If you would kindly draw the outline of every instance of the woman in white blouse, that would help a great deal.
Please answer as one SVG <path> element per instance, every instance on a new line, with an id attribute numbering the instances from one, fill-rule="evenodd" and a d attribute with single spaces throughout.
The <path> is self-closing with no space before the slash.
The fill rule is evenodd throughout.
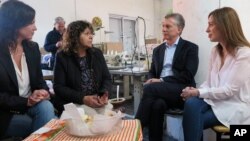
<path id="1" fill-rule="evenodd" d="M 38 44 L 31 41 L 33 35 L 36 30 L 35 21 L 35 10 L 31 7 L 22 2 L 14 0 L 3 2 L 0 8 L 0 140 L 6 136 L 25 137 L 45 124 L 50 120 L 55 117 L 53 106 L 49 101 L 50 95 L 48 91 L 48 88 L 43 78 L 40 65 L 40 54 Z"/>
<path id="2" fill-rule="evenodd" d="M 211 12 L 208 17 L 208 27 L 206 31 L 209 37 L 212 42 L 218 42 L 218 44 L 212 49 L 207 80 L 198 89 L 191 87 L 186 87 L 183 91 L 181 95 L 186 102 L 185 103 L 183 121 L 184 137 L 186 141 L 200 141 L 202 136 L 203 130 L 213 126 L 222 124 L 228 127 L 233 124 L 250 124 L 250 58 L 250 45 L 243 33 L 240 21 L 236 12 L 233 8 L 225 7 L 223 8 L 217 9 Z"/>

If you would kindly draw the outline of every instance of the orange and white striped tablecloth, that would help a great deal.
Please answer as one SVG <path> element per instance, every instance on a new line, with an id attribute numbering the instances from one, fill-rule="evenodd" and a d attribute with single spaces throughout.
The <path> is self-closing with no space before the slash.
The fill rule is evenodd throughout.
<path id="1" fill-rule="evenodd" d="M 121 130 L 117 132 L 102 136 L 84 137 L 78 137 L 70 135 L 66 133 L 66 128 L 63 127 L 56 131 L 56 129 L 53 133 L 41 134 L 43 135 L 32 134 L 25 139 L 24 141 L 142 141 L 142 133 L 141 126 L 139 120 L 122 120 L 122 125 L 123 125 Z M 54 119 L 45 125 L 45 127 L 49 127 L 53 128 L 59 124 L 64 126 L 64 123 Z"/>

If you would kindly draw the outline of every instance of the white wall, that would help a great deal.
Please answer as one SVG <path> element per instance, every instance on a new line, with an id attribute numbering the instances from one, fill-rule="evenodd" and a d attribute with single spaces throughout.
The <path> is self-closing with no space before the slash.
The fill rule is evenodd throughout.
<path id="1" fill-rule="evenodd" d="M 46 34 L 53 28 L 53 21 L 55 17 L 60 16 L 65 18 L 67 24 L 75 20 L 87 20 L 91 22 L 93 17 L 98 16 L 102 19 L 104 28 L 96 32 L 96 36 L 94 38 L 94 42 L 103 42 L 105 38 L 108 42 L 108 37 L 103 37 L 105 36 L 104 32 L 105 30 L 109 31 L 109 14 L 114 14 L 127 16 L 132 17 L 139 17 L 137 16 L 143 17 L 146 21 L 147 29 L 146 36 L 155 36 L 154 29 L 154 0 L 20 0 L 26 3 L 33 7 L 36 11 L 37 15 L 36 16 L 36 24 L 38 29 L 35 34 L 33 38 L 34 41 L 38 42 L 40 46 L 43 46 Z M 140 44 L 143 44 L 143 29 L 142 22 L 140 22 L 139 33 L 139 40 Z"/>
<path id="2" fill-rule="evenodd" d="M 199 46 L 199 67 L 198 72 L 196 75 L 196 81 L 198 85 L 198 86 L 205 80 L 207 73 L 208 64 L 208 60 L 210 53 L 211 48 L 216 44 L 210 42 L 206 32 L 207 24 L 207 18 L 209 13 L 214 9 L 219 7 L 219 3 L 218 1 L 214 1 L 200 0 L 187 0 L 189 1 L 183 0 L 173 0 L 173 11 L 176 12 L 180 13 L 184 16 L 186 23 L 182 37 L 195 43 Z M 195 2 L 195 7 L 194 5 Z"/>
<path id="3" fill-rule="evenodd" d="M 155 6 L 154 4 L 155 10 L 155 16 L 154 14 L 155 20 L 155 30 L 154 28 L 156 35 L 155 37 L 159 40 L 157 41 L 162 41 L 163 37 L 162 39 L 162 22 L 164 18 L 167 15 L 165 14 L 171 13 L 173 9 L 172 2 L 174 0 L 155 0 Z"/>
<path id="4" fill-rule="evenodd" d="M 34 8 L 36 11 L 36 15 L 35 19 L 37 28 L 37 30 L 34 35 L 33 38 L 34 41 L 38 42 L 39 46 L 43 47 L 45 39 L 47 33 L 53 29 L 54 25 L 54 21 L 55 17 L 60 16 L 62 16 L 65 20 L 67 23 L 75 19 L 74 12 L 74 5 L 73 1 L 69 0 L 63 0 L 65 1 L 59 0 L 20 0 L 22 1 Z"/>
<path id="5" fill-rule="evenodd" d="M 250 17 L 248 13 L 250 13 L 250 1 L 248 0 L 221 0 L 221 7 L 225 7 L 226 6 L 234 8 L 237 12 L 240 19 L 242 25 L 243 31 L 247 39 L 250 41 Z"/>

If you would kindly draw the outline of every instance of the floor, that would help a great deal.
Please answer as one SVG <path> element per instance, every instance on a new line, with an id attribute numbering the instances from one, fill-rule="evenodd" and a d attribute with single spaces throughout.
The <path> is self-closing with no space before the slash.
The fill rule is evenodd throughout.
<path id="1" fill-rule="evenodd" d="M 125 109 L 125 113 L 130 115 L 134 115 L 134 101 L 132 97 L 131 99 L 127 99 L 121 107 L 124 107 Z M 116 98 L 116 85 L 113 85 L 112 92 L 110 95 L 110 99 L 115 98 Z M 120 86 L 120 90 L 119 97 L 123 97 L 123 88 L 121 84 Z M 130 90 L 130 95 L 132 95 L 133 89 L 131 89 L 132 88 L 134 87 L 132 86 L 130 86 Z"/>
<path id="2" fill-rule="evenodd" d="M 134 115 L 134 106 L 132 105 L 134 105 L 133 101 L 134 103 L 133 99 L 129 99 L 131 100 L 126 100 L 123 106 L 125 107 L 125 113 L 130 115 Z"/>

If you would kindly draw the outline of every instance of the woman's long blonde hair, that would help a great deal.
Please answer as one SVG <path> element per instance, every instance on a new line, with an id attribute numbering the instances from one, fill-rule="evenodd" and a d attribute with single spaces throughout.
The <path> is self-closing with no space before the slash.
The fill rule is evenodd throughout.
<path id="1" fill-rule="evenodd" d="M 224 37 L 224 39 L 227 45 L 227 50 L 229 54 L 235 55 L 236 48 L 245 46 L 250 47 L 250 44 L 246 38 L 245 38 L 240 21 L 238 15 L 234 9 L 230 7 L 225 7 L 214 10 L 210 13 L 208 17 L 212 16 L 214 20 L 216 25 Z M 219 43 L 217 46 L 218 48 L 219 54 L 222 55 L 222 47 Z"/>

